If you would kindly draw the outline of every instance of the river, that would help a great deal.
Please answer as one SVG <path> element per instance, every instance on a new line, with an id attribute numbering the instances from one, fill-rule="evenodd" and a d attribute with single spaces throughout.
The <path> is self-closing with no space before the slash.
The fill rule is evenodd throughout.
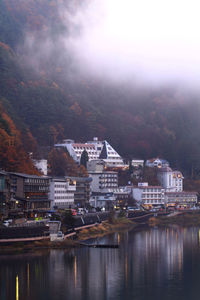
<path id="1" fill-rule="evenodd" d="M 90 242 L 111 244 L 119 243 L 119 249 L 86 248 L 67 250 L 58 250 L 38 251 L 35 253 L 26 253 L 18 255 L 0 256 L 0 300 L 7 300 L 113 300 L 141 300 L 145 299 L 152 300 L 186 300 L 190 299 L 195 300 L 200 298 L 200 227 L 190 227 L 170 226 L 161 228 L 147 228 L 139 230 L 113 234 Z"/>

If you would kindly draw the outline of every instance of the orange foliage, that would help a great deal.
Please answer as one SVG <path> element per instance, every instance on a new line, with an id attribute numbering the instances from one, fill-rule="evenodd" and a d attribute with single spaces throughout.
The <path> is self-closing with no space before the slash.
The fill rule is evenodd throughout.
<path id="1" fill-rule="evenodd" d="M 3 109 L 1 105 L 0 108 L 0 116 L 6 126 L 7 128 L 0 127 L 0 167 L 6 171 L 21 172 L 29 174 L 39 174 L 38 172 L 33 165 L 32 161 L 28 155 L 25 151 L 22 144 L 20 132 L 17 129 L 15 125 L 11 119 L 8 115 Z M 8 130 L 9 128 L 9 132 L 8 134 Z"/>
<path id="2" fill-rule="evenodd" d="M 65 149 L 57 149 L 53 148 L 49 154 L 48 161 L 50 169 L 49 173 L 53 176 L 68 176 L 87 177 L 88 175 L 87 170 L 82 166 L 78 167 L 74 160 L 71 157 Z"/>
<path id="3" fill-rule="evenodd" d="M 12 51 L 10 47 L 6 44 L 2 42 L 0 42 L 0 47 L 1 47 L 6 50 L 11 52 Z"/>
<path id="4" fill-rule="evenodd" d="M 74 112 L 76 115 L 80 116 L 82 112 L 82 110 L 78 103 L 77 102 L 73 102 L 75 103 L 70 107 L 70 110 Z"/>

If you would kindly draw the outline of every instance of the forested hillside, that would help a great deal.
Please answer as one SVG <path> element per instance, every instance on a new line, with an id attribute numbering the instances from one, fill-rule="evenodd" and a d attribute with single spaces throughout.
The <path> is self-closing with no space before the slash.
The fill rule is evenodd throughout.
<path id="1" fill-rule="evenodd" d="M 63 17 L 58 8 L 63 4 L 71 17 L 83 5 L 83 1 L 45 0 L 0 0 L 0 97 L 1 103 L 0 138 L 9 140 L 12 136 L 17 136 L 17 142 L 11 147 L 18 155 L 10 157 L 10 153 L 3 143 L 0 144 L 0 157 L 1 167 L 13 170 L 19 159 L 19 145 L 24 152 L 20 156 L 20 160 L 26 160 L 25 152 L 40 153 L 40 148 L 50 147 L 56 142 L 64 138 L 72 138 L 76 140 L 83 141 L 90 139 L 94 136 L 108 140 L 125 158 L 148 158 L 158 156 L 163 157 L 170 161 L 173 167 L 180 168 L 188 176 L 198 177 L 200 173 L 200 117 L 199 95 L 187 92 L 181 87 L 137 87 L 133 84 L 122 82 L 110 82 L 98 77 L 93 77 L 81 70 L 74 57 L 62 39 L 62 35 L 70 36 L 71 32 L 79 33 L 80 28 L 67 21 L 63 22 Z M 21 163 L 17 170 L 29 172 L 26 165 Z"/>

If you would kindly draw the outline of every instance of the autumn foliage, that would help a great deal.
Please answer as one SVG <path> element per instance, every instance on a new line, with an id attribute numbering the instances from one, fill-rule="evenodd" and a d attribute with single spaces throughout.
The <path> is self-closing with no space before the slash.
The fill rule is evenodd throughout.
<path id="1" fill-rule="evenodd" d="M 60 149 L 53 148 L 49 154 L 48 158 L 49 170 L 49 175 L 61 177 L 64 176 L 87 177 L 88 175 L 87 170 L 82 165 L 79 167 L 64 148 L 60 148 Z"/>
<path id="2" fill-rule="evenodd" d="M 21 139 L 21 135 L 19 131 L 7 113 L 3 109 L 0 105 L 0 168 L 1 168 L 7 171 L 20 172 L 30 174 L 39 174 L 33 165 L 31 160 L 28 155 L 25 151 L 23 147 Z"/>

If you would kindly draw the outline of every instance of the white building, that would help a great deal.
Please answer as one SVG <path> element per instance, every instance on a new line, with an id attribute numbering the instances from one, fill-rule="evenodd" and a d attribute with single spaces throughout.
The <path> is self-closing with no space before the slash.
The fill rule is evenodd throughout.
<path id="1" fill-rule="evenodd" d="M 97 208 L 97 207 L 102 208 L 108 209 L 112 207 L 116 204 L 116 198 L 113 193 L 92 193 L 91 198 L 90 196 L 90 201 L 89 201 L 91 206 Z"/>
<path id="2" fill-rule="evenodd" d="M 52 202 L 52 206 L 57 208 L 61 208 L 65 209 L 66 208 L 70 208 L 74 206 L 74 194 L 76 190 L 76 182 L 69 179 L 61 178 L 53 178 L 50 183 L 50 186 L 49 199 L 51 199 L 53 203 Z"/>
<path id="3" fill-rule="evenodd" d="M 103 172 L 105 168 L 105 164 L 104 160 L 100 159 L 96 159 L 98 160 L 91 160 L 87 162 L 87 171 L 90 172 Z"/>
<path id="4" fill-rule="evenodd" d="M 143 169 L 144 165 L 144 160 L 138 159 L 132 159 L 131 163 L 133 167 L 137 168 L 142 167 Z"/>
<path id="5" fill-rule="evenodd" d="M 144 206 L 148 208 L 153 207 L 159 206 L 161 205 L 165 205 L 165 190 L 160 186 L 149 186 L 148 183 L 140 184 L 142 183 L 138 184 L 138 187 L 132 189 L 133 197 L 138 203 L 139 204 Z"/>
<path id="6" fill-rule="evenodd" d="M 166 192 L 165 196 L 166 200 L 166 206 L 168 207 L 173 206 L 179 208 L 188 208 L 193 207 L 196 205 L 197 201 L 197 192 L 188 192 L 185 191 L 181 192 Z"/>
<path id="7" fill-rule="evenodd" d="M 183 190 L 183 178 L 184 178 L 181 172 L 179 171 L 172 171 L 172 169 L 168 167 L 164 168 L 159 169 L 159 171 L 157 177 L 161 185 L 166 191 L 167 192 L 182 192 Z"/>
<path id="8" fill-rule="evenodd" d="M 43 159 L 38 160 L 34 159 L 32 160 L 34 165 L 38 170 L 38 171 L 44 175 L 47 175 L 47 160 Z"/>
<path id="9" fill-rule="evenodd" d="M 107 141 L 99 141 L 97 137 L 93 137 L 93 141 L 89 141 L 86 143 L 76 143 L 72 140 L 64 140 L 63 143 L 57 144 L 55 144 L 55 147 L 66 147 L 69 153 L 76 162 L 80 163 L 80 161 L 81 155 L 84 150 L 86 150 L 88 154 L 89 160 L 103 159 L 106 164 L 106 166 L 113 167 L 124 167 L 124 163 L 122 158 Z"/>
<path id="10" fill-rule="evenodd" d="M 91 187 L 91 191 L 94 192 L 107 192 L 118 187 L 118 174 L 117 172 L 109 171 L 105 171 L 101 172 L 88 172 L 90 178 L 92 178 Z"/>
<path id="11" fill-rule="evenodd" d="M 169 167 L 169 162 L 167 160 L 158 158 L 154 158 L 147 160 L 145 164 L 148 167 L 156 168 L 160 168 Z"/>

